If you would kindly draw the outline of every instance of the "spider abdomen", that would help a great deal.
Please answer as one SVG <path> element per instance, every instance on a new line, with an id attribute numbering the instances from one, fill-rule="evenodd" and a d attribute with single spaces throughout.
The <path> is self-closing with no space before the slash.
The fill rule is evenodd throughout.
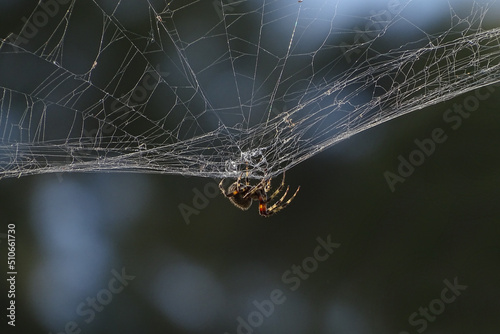
<path id="1" fill-rule="evenodd" d="M 237 191 L 237 187 L 235 183 L 233 183 L 233 184 L 229 186 L 228 191 L 229 194 L 233 194 L 229 199 L 231 203 L 242 210 L 246 210 L 250 207 L 252 203 L 252 199 L 250 198 L 244 198 L 244 197 L 241 193 Z"/>

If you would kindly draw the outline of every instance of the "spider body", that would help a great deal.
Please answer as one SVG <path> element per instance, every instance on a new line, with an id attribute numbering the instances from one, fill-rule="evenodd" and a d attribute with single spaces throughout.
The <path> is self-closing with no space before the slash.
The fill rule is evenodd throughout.
<path id="1" fill-rule="evenodd" d="M 250 185 L 247 176 L 245 179 L 245 184 L 241 183 L 242 174 L 241 176 L 225 190 L 223 186 L 224 179 L 219 183 L 219 187 L 223 195 L 229 199 L 231 203 L 242 210 L 247 210 L 251 205 L 253 200 L 259 201 L 259 214 L 265 217 L 270 216 L 286 207 L 296 196 L 300 188 L 300 185 L 293 195 L 285 202 L 284 202 L 289 190 L 289 186 L 288 186 L 280 199 L 268 208 L 268 203 L 282 191 L 284 187 L 285 176 L 283 173 L 283 178 L 281 184 L 273 194 L 268 197 L 268 193 L 271 189 L 271 179 L 264 179 L 256 185 Z"/>

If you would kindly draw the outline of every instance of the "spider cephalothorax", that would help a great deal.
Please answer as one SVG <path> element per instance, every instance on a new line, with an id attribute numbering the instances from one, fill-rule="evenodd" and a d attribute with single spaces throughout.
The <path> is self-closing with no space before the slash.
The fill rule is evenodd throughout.
<path id="1" fill-rule="evenodd" d="M 289 189 L 288 185 L 282 197 L 278 201 L 268 208 L 267 204 L 283 190 L 285 178 L 284 172 L 281 184 L 273 194 L 268 197 L 268 194 L 271 189 L 271 178 L 267 179 L 263 179 L 257 185 L 250 185 L 247 176 L 245 179 L 245 183 L 241 183 L 242 174 L 237 180 L 228 187 L 227 191 L 223 188 L 223 178 L 219 184 L 219 187 L 222 193 L 237 207 L 243 210 L 247 210 L 251 205 L 253 200 L 259 200 L 259 214 L 263 216 L 267 217 L 285 208 L 296 196 L 300 188 L 300 185 L 293 195 L 285 203 L 284 201 Z"/>

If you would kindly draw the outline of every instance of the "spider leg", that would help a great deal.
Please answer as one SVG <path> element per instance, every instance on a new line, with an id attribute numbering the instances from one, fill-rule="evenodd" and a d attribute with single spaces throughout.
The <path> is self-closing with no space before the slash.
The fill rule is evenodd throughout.
<path id="1" fill-rule="evenodd" d="M 249 184 L 249 180 L 248 177 L 249 173 L 248 164 L 247 162 L 246 171 L 245 179 L 245 183 L 248 187 Z"/>
<path id="2" fill-rule="evenodd" d="M 285 171 L 283 174 L 282 182 L 275 192 L 268 198 L 268 201 L 270 201 L 279 194 L 282 190 L 285 184 Z M 269 191 L 270 189 L 270 185 L 269 183 L 269 188 L 265 191 Z"/>
<path id="3" fill-rule="evenodd" d="M 227 195 L 226 191 L 223 186 L 223 181 L 224 183 L 225 179 L 222 179 L 219 184 L 219 188 L 222 193 L 225 197 L 230 197 L 233 195 L 231 194 Z"/>
<path id="4" fill-rule="evenodd" d="M 260 183 L 253 187 L 254 188 L 243 197 L 246 198 L 251 196 L 257 192 L 261 190 L 264 190 L 265 195 L 266 194 L 270 191 L 271 187 L 271 182 L 272 178 L 268 178 L 270 179 L 262 179 Z M 280 192 L 281 192 L 284 186 L 284 181 L 285 173 L 283 173 L 283 177 L 282 182 L 278 189 L 269 197 L 266 196 L 266 197 L 261 200 L 266 203 L 268 202 L 273 198 Z"/>
<path id="5" fill-rule="evenodd" d="M 295 192 L 292 197 L 290 197 L 287 201 L 283 203 L 283 202 L 288 192 L 289 188 L 288 186 L 283 196 L 274 204 L 269 208 L 267 210 L 267 214 L 270 215 L 274 214 L 274 213 L 278 212 L 287 207 L 296 196 L 300 189 L 300 185 Z"/>
<path id="6" fill-rule="evenodd" d="M 268 211 L 273 211 L 276 207 L 280 206 L 280 205 L 286 197 L 289 190 L 289 186 L 287 186 L 287 187 L 281 198 L 268 209 Z"/>
<path id="7" fill-rule="evenodd" d="M 242 172 L 238 178 L 236 182 L 237 189 L 241 189 L 241 180 L 243 176 L 244 172 Z M 249 174 L 248 169 L 248 165 L 247 167 L 245 177 L 245 187 L 243 188 L 248 188 L 249 184 L 248 175 Z"/>
<path id="8" fill-rule="evenodd" d="M 240 186 L 241 178 L 242 178 L 244 173 L 245 173 L 245 185 L 247 186 L 249 185 L 248 174 L 249 176 L 248 166 L 247 164 L 246 171 L 247 172 L 242 172 L 238 178 L 237 181 L 237 186 L 239 190 Z"/>
<path id="9" fill-rule="evenodd" d="M 240 182 L 243 175 L 243 173 L 241 173 L 236 182 L 237 187 L 239 190 L 240 186 Z"/>
<path id="10" fill-rule="evenodd" d="M 263 179 L 263 180 L 256 185 L 250 188 L 252 189 L 246 193 L 243 197 L 245 198 L 250 197 L 256 193 L 265 189 L 264 183 L 270 182 Z"/>
<path id="11" fill-rule="evenodd" d="M 270 191 L 271 187 L 271 182 L 272 178 L 269 178 L 265 184 L 264 186 L 264 190 L 266 194 Z"/>

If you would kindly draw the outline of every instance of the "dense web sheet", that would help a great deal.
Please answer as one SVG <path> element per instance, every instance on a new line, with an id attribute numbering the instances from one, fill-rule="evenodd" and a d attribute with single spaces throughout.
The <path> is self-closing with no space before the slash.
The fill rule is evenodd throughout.
<path id="1" fill-rule="evenodd" d="M 373 2 L 373 9 L 366 2 L 305 0 L 199 1 L 113 1 L 109 0 L 73 1 L 41 1 L 24 19 L 19 18 L 19 29 L 3 35 L 0 44 L 0 178 L 52 172 L 88 171 L 129 171 L 233 178 L 248 167 L 251 177 L 273 176 L 286 170 L 348 137 L 391 119 L 454 97 L 465 92 L 500 81 L 500 44 L 499 7 L 496 1 L 461 2 L 445 1 L 401 1 Z M 433 15 L 425 8 L 432 5 Z"/>

